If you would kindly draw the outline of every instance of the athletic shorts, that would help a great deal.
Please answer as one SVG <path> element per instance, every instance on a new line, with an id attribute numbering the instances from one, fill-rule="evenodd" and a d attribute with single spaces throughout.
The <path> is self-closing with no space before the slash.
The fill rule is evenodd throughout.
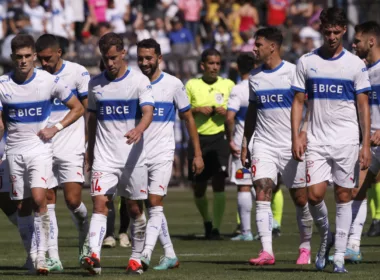
<path id="1" fill-rule="evenodd" d="M 306 187 L 306 170 L 304 162 L 299 162 L 293 159 L 290 147 L 288 148 L 271 148 L 260 145 L 254 144 L 251 155 L 251 162 L 252 166 L 251 169 L 253 181 L 265 178 L 270 178 L 277 186 L 278 174 L 281 174 L 281 179 L 287 188 L 299 188 Z"/>
<path id="2" fill-rule="evenodd" d="M 239 158 L 232 156 L 231 157 L 231 161 L 230 176 L 230 181 L 238 186 L 251 186 L 252 184 L 252 175 L 250 170 L 246 168 L 243 168 L 243 167 Z"/>
<path id="3" fill-rule="evenodd" d="M 47 189 L 49 182 L 49 180 L 52 176 L 52 155 L 50 154 L 17 155 L 7 155 L 7 159 L 9 167 L 9 171 L 11 184 L 11 189 L 10 196 L 12 200 L 20 200 L 25 199 L 31 197 L 31 188 L 42 188 Z"/>
<path id="4" fill-rule="evenodd" d="M 153 164 L 149 164 L 147 165 L 148 173 L 148 192 L 149 194 L 153 194 L 161 196 L 166 196 L 169 182 L 171 178 L 173 163 L 174 162 L 169 160 L 167 161 L 161 162 Z"/>
<path id="5" fill-rule="evenodd" d="M 357 184 L 359 176 L 359 145 L 351 144 L 347 145 L 334 145 L 308 146 L 305 154 L 307 171 L 307 185 L 310 186 L 332 179 L 333 182 L 339 186 L 346 188 L 354 188 Z"/>
<path id="6" fill-rule="evenodd" d="M 375 146 L 377 147 L 371 147 L 372 160 L 369 169 L 374 175 L 377 175 L 380 170 L 380 146 Z"/>
<path id="7" fill-rule="evenodd" d="M 125 197 L 132 200 L 143 200 L 147 199 L 148 187 L 147 189 L 148 182 L 147 165 L 137 167 L 133 167 L 115 168 L 113 172 L 109 172 L 101 170 L 92 170 L 91 179 L 91 196 L 106 195 L 117 195 Z"/>
<path id="8" fill-rule="evenodd" d="M 57 155 L 53 156 L 53 175 L 49 183 L 48 189 L 54 188 L 68 182 L 76 182 L 82 184 L 84 181 L 84 154 L 73 154 L 71 155 Z"/>
<path id="9" fill-rule="evenodd" d="M 215 175 L 221 172 L 228 178 L 229 146 L 225 136 L 224 132 L 213 135 L 199 135 L 200 144 L 205 168 L 201 174 L 194 176 L 192 169 L 192 164 L 194 156 L 194 149 L 192 145 L 191 141 L 189 141 L 188 150 L 188 174 L 189 180 L 194 181 L 202 182 L 206 181 Z"/>
<path id="10" fill-rule="evenodd" d="M 9 171 L 9 169 L 7 159 L 5 159 L 1 162 L 0 167 L 0 193 L 9 193 L 10 191 Z"/>

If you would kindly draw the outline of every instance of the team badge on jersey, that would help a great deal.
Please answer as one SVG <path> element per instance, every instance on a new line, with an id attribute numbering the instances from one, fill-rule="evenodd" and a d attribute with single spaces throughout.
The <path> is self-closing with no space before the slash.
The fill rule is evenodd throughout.
<path id="1" fill-rule="evenodd" d="M 222 103 L 223 105 L 223 100 L 224 100 L 223 96 L 225 96 L 221 93 L 217 93 L 216 95 L 215 93 L 215 99 L 217 103 L 221 105 Z"/>

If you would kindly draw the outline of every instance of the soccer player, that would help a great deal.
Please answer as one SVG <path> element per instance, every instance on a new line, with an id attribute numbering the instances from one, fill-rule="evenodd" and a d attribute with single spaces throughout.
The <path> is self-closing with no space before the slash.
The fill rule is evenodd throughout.
<path id="1" fill-rule="evenodd" d="M 13 61 L 15 65 L 15 70 L 0 77 L 0 100 L 4 107 L 5 116 L 8 134 L 6 146 L 6 156 L 8 161 L 11 184 L 11 199 L 18 201 L 18 226 L 26 251 L 30 251 L 32 237 L 30 224 L 28 224 L 32 211 L 32 200 L 35 204 L 34 231 L 36 237 L 37 255 L 30 256 L 35 262 L 36 274 L 48 274 L 48 267 L 45 260 L 45 256 L 48 246 L 49 225 L 50 221 L 47 211 L 46 194 L 47 184 L 52 172 L 52 146 L 51 139 L 63 129 L 73 123 L 82 116 L 84 111 L 83 107 L 67 85 L 62 82 L 60 78 L 41 70 L 34 69 L 34 61 L 36 57 L 34 39 L 29 35 L 22 34 L 15 37 L 11 43 Z M 50 115 L 52 98 L 57 98 L 65 104 L 70 110 L 64 118 L 51 127 L 47 126 Z"/>
<path id="2" fill-rule="evenodd" d="M 334 265 L 334 273 L 345 273 L 344 259 L 352 218 L 352 190 L 355 186 L 359 175 L 359 163 L 362 170 L 367 169 L 371 161 L 370 142 L 370 115 L 368 93 L 371 89 L 367 68 L 361 59 L 345 50 L 342 45 L 343 37 L 347 29 L 347 19 L 345 14 L 341 9 L 333 7 L 322 11 L 320 16 L 321 24 L 321 31 L 324 37 L 324 45 L 320 48 L 301 57 L 297 65 L 296 74 L 292 83 L 292 87 L 296 92 L 292 107 L 292 151 L 295 159 L 301 160 L 306 148 L 298 132 L 302 118 L 303 104 L 307 92 L 310 116 L 308 120 L 306 160 L 307 170 L 308 198 L 310 211 L 317 226 L 321 237 L 320 247 L 316 257 L 316 267 L 319 271 L 324 269 L 330 248 L 333 244 L 333 239 L 329 229 L 328 215 L 326 206 L 323 202 L 329 179 L 333 179 L 336 205 L 336 223 Z M 358 117 L 362 134 L 362 147 L 359 149 L 359 134 Z"/>
<path id="3" fill-rule="evenodd" d="M 275 261 L 272 245 L 272 218 L 271 203 L 272 193 L 277 184 L 278 174 L 281 175 L 283 183 L 289 188 L 290 194 L 296 206 L 296 213 L 300 236 L 299 256 L 296 262 L 298 264 L 310 264 L 310 243 L 312 232 L 312 218 L 309 212 L 307 202 L 306 175 L 306 168 L 304 163 L 295 161 L 292 157 L 291 150 L 290 111 L 294 93 L 291 89 L 291 82 L 296 69 L 295 65 L 281 59 L 280 50 L 283 39 L 281 31 L 276 28 L 264 28 L 255 33 L 255 45 L 253 51 L 257 59 L 262 62 L 262 66 L 252 71 L 249 81 L 249 87 L 250 93 L 248 110 L 245 118 L 244 133 L 241 156 L 241 161 L 245 162 L 247 154 L 247 144 L 249 139 L 252 169 L 251 167 L 253 183 L 256 190 L 256 223 L 262 247 L 259 257 L 250 260 L 251 265 L 273 265 Z M 304 141 L 306 142 L 305 132 L 303 132 Z"/>
<path id="4" fill-rule="evenodd" d="M 229 148 L 224 131 L 224 123 L 227 110 L 227 103 L 232 88 L 234 84 L 231 80 L 220 77 L 221 57 L 220 53 L 214 49 L 207 49 L 202 53 L 201 60 L 201 67 L 203 74 L 201 78 L 194 78 L 188 81 L 186 85 L 186 89 L 187 93 L 198 132 L 205 167 L 203 171 L 200 175 L 194 176 L 192 165 L 189 165 L 189 178 L 192 182 L 192 186 L 194 191 L 195 203 L 203 219 L 206 239 L 220 239 L 220 227 L 224 213 L 225 207 L 225 179 L 228 175 Z M 208 202 L 206 197 L 207 181 L 212 178 L 212 186 L 214 194 L 213 203 L 213 220 L 211 221 L 208 210 Z M 195 150 L 191 142 L 189 143 L 188 152 L 188 162 L 193 162 L 195 156 Z"/>
<path id="5" fill-rule="evenodd" d="M 233 87 L 228 101 L 227 110 L 227 114 L 225 124 L 225 129 L 227 138 L 232 156 L 231 169 L 231 181 L 237 185 L 238 189 L 237 199 L 238 209 L 238 213 L 240 221 L 240 234 L 230 239 L 236 241 L 242 240 L 245 241 L 251 241 L 254 239 L 251 231 L 251 220 L 252 200 L 255 199 L 255 192 L 252 187 L 252 183 L 250 170 L 241 164 L 240 157 L 241 146 L 244 130 L 244 121 L 248 106 L 249 100 L 249 93 L 248 80 L 251 70 L 254 69 L 255 63 L 255 59 L 252 53 L 243 53 L 238 56 L 237 60 L 238 70 L 242 80 L 240 83 Z M 254 194 L 250 194 L 252 190 Z"/>
<path id="6" fill-rule="evenodd" d="M 138 65 L 144 75 L 148 77 L 152 86 L 153 95 L 155 102 L 155 109 L 152 123 L 144 134 L 144 138 L 145 150 L 147 155 L 148 177 L 148 206 L 149 218 L 147 224 L 145 239 L 145 244 L 141 259 L 145 270 L 148 268 L 153 250 L 159 236 L 164 248 L 165 254 L 158 266 L 154 267 L 155 270 L 165 270 L 178 267 L 179 263 L 178 259 L 174 251 L 170 237 L 167 222 L 163 210 L 163 198 L 166 196 L 173 166 L 175 144 L 174 133 L 174 123 L 176 112 L 178 109 L 180 118 L 185 120 L 186 126 L 192 143 L 194 147 L 195 157 L 191 163 L 192 171 L 197 175 L 203 171 L 204 165 L 197 131 L 184 85 L 179 79 L 160 70 L 159 65 L 162 61 L 160 45 L 153 39 L 146 39 L 141 41 L 137 45 Z"/>
<path id="7" fill-rule="evenodd" d="M 49 258 L 47 262 L 50 271 L 62 271 L 63 269 L 59 256 L 58 249 L 58 228 L 55 210 L 57 187 L 63 184 L 64 195 L 66 204 L 70 211 L 75 225 L 79 232 L 79 259 L 88 253 L 82 251 L 88 231 L 88 227 L 87 210 L 81 199 L 81 192 L 84 179 L 84 170 L 83 166 L 84 162 L 85 142 L 85 124 L 84 119 L 82 116 L 72 125 L 57 135 L 52 139 L 53 155 L 53 175 L 48 186 L 47 197 L 47 206 L 50 219 L 49 246 L 48 250 Z M 48 34 L 44 34 L 37 39 L 36 46 L 37 56 L 41 64 L 42 68 L 51 74 L 63 80 L 70 88 L 72 93 L 78 97 L 85 109 L 87 109 L 87 105 L 88 83 L 90 79 L 88 71 L 82 66 L 76 63 L 65 61 L 61 58 L 62 52 L 58 41 L 54 35 Z M 69 112 L 69 108 L 57 99 L 54 99 L 48 126 L 52 126 L 63 119 Z"/>
<path id="8" fill-rule="evenodd" d="M 108 204 L 116 193 L 127 198 L 127 206 L 131 221 L 132 253 L 127 269 L 127 274 L 141 274 L 143 271 L 140 259 L 144 244 L 146 220 L 143 210 L 143 200 L 147 199 L 147 190 L 148 180 L 147 175 L 146 156 L 144 145 L 143 133 L 152 121 L 154 102 L 149 79 L 142 74 L 128 68 L 124 59 L 126 53 L 122 37 L 112 32 L 104 35 L 99 41 L 99 47 L 106 70 L 90 80 L 88 102 L 88 143 L 87 154 L 88 166 L 92 168 L 91 191 L 93 202 L 93 212 L 90 224 L 89 235 L 90 255 L 82 258 L 82 265 L 92 274 L 101 274 L 100 257 L 102 243 L 106 232 Z"/>

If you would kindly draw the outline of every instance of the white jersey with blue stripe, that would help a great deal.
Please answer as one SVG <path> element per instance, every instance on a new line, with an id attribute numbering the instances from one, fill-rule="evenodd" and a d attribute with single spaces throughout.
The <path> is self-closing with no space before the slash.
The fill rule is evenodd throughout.
<path id="1" fill-rule="evenodd" d="M 190 109 L 190 106 L 185 87 L 179 79 L 166 73 L 162 72 L 160 76 L 155 81 L 151 82 L 153 95 L 155 102 L 155 108 L 152 123 L 144 133 L 145 150 L 147 155 L 147 163 L 155 163 L 174 159 L 175 144 L 174 131 L 174 124 L 176 116 L 176 109 L 180 112 L 184 112 Z"/>
<path id="2" fill-rule="evenodd" d="M 137 71 L 128 68 L 125 74 L 120 78 L 113 80 L 108 79 L 106 72 L 101 73 L 90 80 L 88 96 L 88 111 L 96 114 L 97 118 L 96 140 L 94 150 L 94 158 L 93 169 L 114 172 L 116 168 L 120 168 L 136 166 L 142 166 L 146 164 L 146 158 L 144 146 L 144 137 L 136 144 L 128 145 L 125 134 L 136 127 L 142 116 L 141 106 L 149 105 L 154 106 L 154 100 L 152 94 L 152 87 L 148 78 Z"/>
<path id="3" fill-rule="evenodd" d="M 55 135 L 53 139 L 53 153 L 66 155 L 69 154 L 83 154 L 85 150 L 85 126 L 84 117 L 80 117 L 77 121 Z M 60 77 L 70 88 L 73 94 L 80 100 L 87 98 L 88 92 L 88 85 L 90 78 L 89 74 L 85 67 L 73 62 L 63 61 L 61 68 L 53 75 Z M 62 103 L 59 99 L 55 98 L 53 101 L 51 116 L 49 120 L 48 126 L 52 127 L 57 123 L 64 119 L 65 116 L 69 113 L 70 109 Z"/>
<path id="4" fill-rule="evenodd" d="M 257 118 L 255 131 L 251 141 L 255 143 L 271 147 L 291 147 L 291 124 L 290 119 L 291 107 L 294 95 L 291 85 L 291 81 L 296 69 L 295 65 L 286 61 L 282 61 L 280 65 L 271 70 L 265 70 L 262 66 L 252 71 L 249 80 L 249 92 L 250 90 L 249 102 L 255 102 L 257 109 Z"/>
<path id="5" fill-rule="evenodd" d="M 368 70 L 369 77 L 372 89 L 369 95 L 369 100 L 371 116 L 371 134 L 375 133 L 376 130 L 380 130 L 380 60 L 375 63 L 367 66 Z"/>
<path id="6" fill-rule="evenodd" d="M 244 132 L 244 128 L 245 116 L 247 112 L 249 101 L 249 86 L 248 79 L 242 81 L 233 87 L 230 94 L 227 106 L 227 110 L 232 111 L 236 113 L 235 118 L 235 127 L 233 139 L 235 144 L 239 147 L 241 147 Z"/>
<path id="7" fill-rule="evenodd" d="M 359 129 L 356 108 L 356 95 L 367 92 L 371 90 L 367 68 L 361 59 L 344 49 L 337 57 L 330 59 L 325 59 L 320 56 L 318 49 L 303 56 L 298 61 L 296 74 L 292 83 L 292 87 L 295 91 L 307 93 L 309 110 L 310 111 L 307 135 L 309 145 L 359 144 Z"/>
<path id="8" fill-rule="evenodd" d="M 13 72 L 8 73 L 0 77 L 0 99 L 4 112 L 8 134 L 6 149 L 6 154 L 25 154 L 51 153 L 51 141 L 45 142 L 40 139 L 37 135 L 39 131 L 47 126 L 51 114 L 52 104 L 51 100 L 56 97 L 64 103 L 68 101 L 73 95 L 69 87 L 58 77 L 52 75 L 45 71 L 41 70 L 35 69 L 32 77 L 23 83 L 17 83 L 13 78 Z"/>

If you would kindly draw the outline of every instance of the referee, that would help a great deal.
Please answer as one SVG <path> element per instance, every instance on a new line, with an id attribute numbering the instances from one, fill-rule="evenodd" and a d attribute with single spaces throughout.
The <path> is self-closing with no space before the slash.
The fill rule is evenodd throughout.
<path id="1" fill-rule="evenodd" d="M 197 128 L 205 166 L 204 170 L 200 175 L 194 176 L 189 164 L 189 178 L 192 182 L 192 186 L 194 191 L 195 203 L 204 221 L 205 233 L 206 239 L 221 239 L 219 231 L 225 208 L 225 179 L 228 175 L 229 146 L 224 133 L 224 125 L 226 114 L 227 104 L 230 92 L 234 84 L 231 80 L 218 76 L 221 68 L 221 55 L 216 49 L 207 49 L 202 53 L 201 60 L 201 67 L 203 74 L 201 78 L 196 78 L 189 80 L 186 86 L 187 93 L 190 103 Z M 211 177 L 214 196 L 213 203 L 213 219 L 211 220 L 208 210 L 208 202 L 206 196 L 207 182 Z M 189 143 L 188 156 L 188 162 L 193 162 L 194 152 L 191 143 Z"/>

